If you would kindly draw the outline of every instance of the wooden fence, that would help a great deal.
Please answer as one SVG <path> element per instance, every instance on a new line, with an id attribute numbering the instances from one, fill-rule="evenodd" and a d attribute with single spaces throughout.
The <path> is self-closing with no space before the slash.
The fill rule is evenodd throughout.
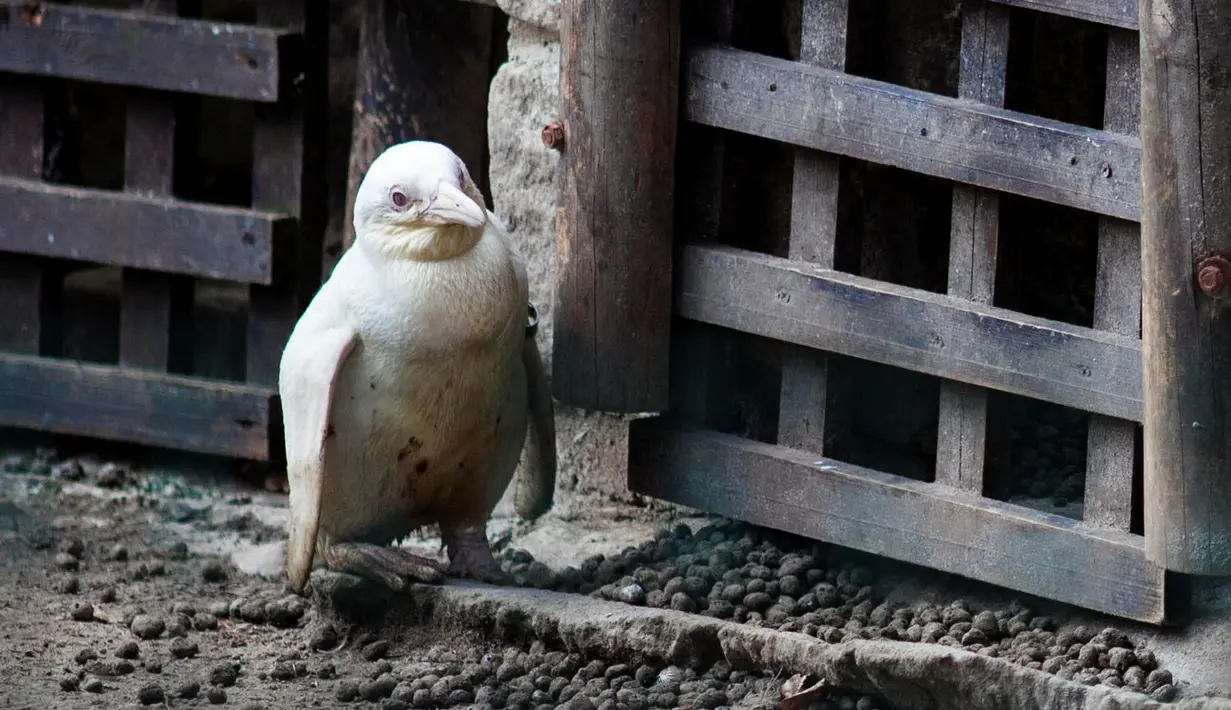
<path id="1" fill-rule="evenodd" d="M 260 1 L 249 8 L 257 23 L 240 24 L 176 16 L 193 11 L 171 0 L 137 1 L 133 11 L 2 0 L 0 4 L 0 251 L 0 425 L 133 442 L 255 460 L 268 460 L 278 427 L 274 393 L 281 349 L 303 303 L 319 284 L 323 219 L 321 152 L 323 107 L 322 4 L 293 0 Z M 68 81 L 125 88 L 123 190 L 98 189 L 59 184 L 54 125 L 65 109 L 57 98 Z M 245 206 L 209 204 L 181 197 L 181 180 L 191 182 L 202 129 L 189 96 L 228 99 L 235 112 L 252 112 L 251 195 Z M 63 280 L 93 265 L 122 267 L 118 363 L 89 363 L 65 359 Z M 239 382 L 194 374 L 191 328 L 195 283 L 203 278 L 246 286 L 246 330 Z"/>
<path id="2" fill-rule="evenodd" d="M 1139 41 L 1136 0 L 1110 2 L 962 1 L 957 96 L 944 96 L 847 73 L 849 0 L 803 0 L 797 60 L 732 47 L 732 30 L 774 10 L 729 0 L 685 3 L 680 68 L 680 156 L 676 164 L 660 160 L 662 146 L 675 147 L 677 132 L 657 119 L 674 108 L 670 86 L 677 34 L 643 18 L 676 22 L 680 3 L 565 3 L 565 202 L 557 269 L 555 370 L 568 373 L 554 385 L 562 402 L 615 411 L 664 411 L 670 388 L 669 416 L 634 421 L 630 435 L 629 484 L 632 491 L 1119 616 L 1157 623 L 1181 620 L 1188 601 L 1185 563 L 1147 554 L 1133 482 L 1141 458 L 1134 441 L 1144 419 L 1141 334 L 1141 181 Z M 938 293 L 835 270 L 841 160 L 853 159 L 953 181 L 946 293 Z M 934 475 L 918 480 L 857 466 L 825 456 L 828 359 L 836 355 L 941 377 Z M 1097 259 L 1092 328 L 994 307 L 1002 193 L 1098 214 Z M 989 390 L 1090 412 L 1083 515 L 1080 521 L 996 499 L 988 418 Z M 1105 115 L 1099 129 L 1004 109 L 1011 14 L 1025 9 L 1106 25 Z M 723 194 L 724 145 L 735 134 L 795 146 L 787 255 L 717 243 L 724 199 L 753 200 L 753 193 Z M 718 329 L 782 343 L 777 442 L 717 431 L 707 404 L 737 384 L 715 370 Z M 576 37 L 625 32 L 619 54 L 588 47 Z M 623 123 L 622 101 L 655 103 L 649 119 Z M 675 215 L 636 197 L 676 189 Z M 1209 504 L 1200 520 L 1224 527 L 1231 505 Z M 650 65 L 623 72 L 602 63 L 634 54 Z M 615 90 L 640 82 L 651 88 L 629 100 Z M 1218 476 L 1194 463 L 1186 484 Z M 630 219 L 619 201 L 648 208 Z M 1152 525 L 1182 530 L 1184 523 L 1156 518 Z M 663 371 L 668 342 L 673 355 L 669 379 Z M 1172 515 L 1185 504 L 1174 492 Z M 598 146 L 594 134 L 618 141 Z"/>

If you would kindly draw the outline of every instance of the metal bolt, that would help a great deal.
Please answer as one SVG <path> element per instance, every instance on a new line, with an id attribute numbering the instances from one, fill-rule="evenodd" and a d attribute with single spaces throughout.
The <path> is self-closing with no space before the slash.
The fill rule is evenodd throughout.
<path id="1" fill-rule="evenodd" d="M 1216 297 L 1224 296 L 1228 282 L 1231 278 L 1231 263 L 1221 256 L 1213 255 L 1202 260 L 1198 266 L 1197 280 L 1199 286 L 1205 294 Z"/>
<path id="2" fill-rule="evenodd" d="M 559 121 L 552 121 L 543 128 L 541 136 L 544 146 L 549 149 L 562 150 L 565 138 L 565 134 L 563 124 Z"/>

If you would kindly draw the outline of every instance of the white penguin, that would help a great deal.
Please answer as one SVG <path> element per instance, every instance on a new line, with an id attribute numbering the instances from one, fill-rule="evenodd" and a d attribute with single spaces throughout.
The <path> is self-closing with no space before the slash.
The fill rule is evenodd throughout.
<path id="1" fill-rule="evenodd" d="M 361 575 L 400 590 L 410 581 L 440 582 L 446 571 L 435 561 L 388 545 L 420 527 L 438 523 L 449 558 L 448 573 L 492 582 L 505 579 L 490 550 L 484 526 L 510 481 L 526 443 L 529 447 L 515 499 L 517 514 L 533 520 L 552 506 L 556 461 L 553 406 L 546 375 L 527 320 L 528 286 L 525 268 L 498 219 L 483 207 L 483 199 L 460 158 L 438 142 L 413 141 L 392 146 L 373 162 L 355 195 L 355 240 L 297 322 L 281 358 L 279 384 L 283 413 L 291 511 L 286 571 L 295 589 L 304 589 L 317 551 L 329 569 Z"/>

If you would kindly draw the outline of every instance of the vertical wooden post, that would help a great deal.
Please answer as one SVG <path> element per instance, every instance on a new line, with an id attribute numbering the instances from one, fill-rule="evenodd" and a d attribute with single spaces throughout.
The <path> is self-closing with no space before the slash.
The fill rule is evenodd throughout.
<path id="1" fill-rule="evenodd" d="M 60 287 L 58 275 L 37 259 L 16 255 L 5 255 L 0 261 L 0 301 L 4 309 L 0 316 L 0 350 L 25 354 L 39 354 L 41 350 L 47 350 L 48 331 L 42 317 L 45 294 Z M 44 149 L 44 96 L 41 90 L 24 81 L 17 80 L 0 86 L 0 173 L 26 178 L 41 179 L 43 175 Z"/>
<path id="2" fill-rule="evenodd" d="M 462 158 L 481 190 L 485 188 L 484 157 L 486 153 L 486 111 L 495 10 L 491 7 L 452 0 L 421 0 L 410 4 L 401 0 L 361 0 L 360 30 L 349 177 L 344 249 L 353 241 L 353 196 L 372 161 L 391 145 L 411 140 L 428 140 L 445 144 Z"/>
<path id="3" fill-rule="evenodd" d="M 839 156 L 801 148 L 795 151 L 789 253 L 790 258 L 811 262 L 826 268 L 833 268 L 837 233 L 839 186 Z M 786 344 L 783 355 L 778 443 L 820 454 L 824 452 L 824 443 L 827 390 L 827 362 L 823 353 Z M 804 0 L 802 8 L 800 62 L 839 71 L 845 68 L 848 15 L 848 0 Z"/>
<path id="4" fill-rule="evenodd" d="M 1126 531 L 1130 528 L 1136 428 L 1132 422 L 1092 414 L 1090 419 L 1083 517 L 1086 521 Z M 1093 327 L 1135 337 L 1139 335 L 1141 310 L 1141 256 L 1138 224 L 1103 216 L 1099 222 L 1099 235 Z M 1106 130 L 1132 135 L 1138 134 L 1140 110 L 1139 40 L 1137 34 L 1120 28 L 1109 28 L 1108 37 L 1104 126 Z"/>
<path id="5" fill-rule="evenodd" d="M 120 363 L 125 366 L 189 372 L 192 348 L 191 331 L 188 327 L 192 309 L 193 283 L 191 278 L 135 269 L 124 269 L 121 300 Z M 172 193 L 173 169 L 176 123 L 174 96 L 134 89 L 130 93 L 127 107 L 125 151 L 125 188 L 130 191 L 167 197 Z M 153 13 L 175 14 L 177 0 L 133 0 L 135 9 Z"/>
<path id="6" fill-rule="evenodd" d="M 954 185 L 952 210 L 948 286 L 950 295 L 981 303 L 992 303 L 995 283 L 999 218 L 999 196 L 993 191 L 962 185 Z M 957 382 L 943 382 L 940 390 L 936 470 L 936 481 L 977 494 L 983 494 L 987 427 L 987 390 Z M 960 53 L 959 96 L 998 107 L 1004 103 L 1009 35 L 1009 8 L 988 2 L 977 1 L 964 5 Z"/>
<path id="7" fill-rule="evenodd" d="M 1231 575 L 1231 314 L 1226 311 L 1231 269 L 1231 209 L 1227 177 L 1231 170 L 1231 87 L 1224 77 L 1231 62 L 1231 34 L 1225 30 L 1231 3 L 1220 0 L 1140 0 L 1141 74 L 1142 217 L 1145 525 L 1147 558 L 1174 572 L 1205 575 Z"/>
<path id="8" fill-rule="evenodd" d="M 564 0 L 562 16 L 562 88 L 566 134 L 562 163 L 562 212 L 557 232 L 554 305 L 553 386 L 555 396 L 563 403 L 589 409 L 623 412 L 663 411 L 667 406 L 672 288 L 673 214 L 679 66 L 679 0 Z"/>

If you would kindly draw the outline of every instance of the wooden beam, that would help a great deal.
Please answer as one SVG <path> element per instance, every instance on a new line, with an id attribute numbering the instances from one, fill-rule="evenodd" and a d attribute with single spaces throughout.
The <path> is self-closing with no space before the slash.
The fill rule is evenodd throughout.
<path id="1" fill-rule="evenodd" d="M 0 71 L 216 96 L 247 101 L 274 102 L 299 72 L 300 37 L 287 31 L 212 21 L 146 15 L 140 13 L 47 3 L 32 4 L 21 0 L 0 0 Z"/>
<path id="2" fill-rule="evenodd" d="M 789 250 L 790 258 L 810 262 L 825 268 L 834 268 L 839 200 L 839 157 L 813 150 L 796 149 L 792 191 L 792 205 Z M 828 364 L 822 353 L 806 348 L 787 346 L 783 354 L 778 443 L 819 453 L 824 450 L 825 425 L 828 384 Z M 845 67 L 849 0 L 805 0 L 802 5 L 801 40 L 801 62 L 839 71 Z"/>
<path id="3" fill-rule="evenodd" d="M 1138 0 L 992 0 L 999 4 L 1018 7 L 1058 15 L 1066 16 L 1135 31 L 1138 27 Z"/>
<path id="4" fill-rule="evenodd" d="M 5 251 L 251 283 L 271 283 L 276 279 L 278 243 L 283 240 L 292 219 L 281 214 L 266 211 L 192 203 L 175 199 L 49 184 L 34 180 L 0 176 L 0 243 Z"/>
<path id="5" fill-rule="evenodd" d="M 409 140 L 430 140 L 447 145 L 464 161 L 481 190 L 486 183 L 485 157 L 487 149 L 486 129 L 491 45 L 496 11 L 484 5 L 453 0 L 418 0 L 412 4 L 399 0 L 360 0 L 360 32 L 345 224 L 344 249 L 353 242 L 353 198 L 371 162 L 388 147 Z"/>
<path id="6" fill-rule="evenodd" d="M 946 97 L 749 52 L 717 47 L 700 47 L 689 51 L 686 68 L 685 117 L 691 121 L 979 186 L 1131 220 L 1138 219 L 1140 200 L 1140 145 L 1136 138 L 1064 123 L 954 98 Z"/>
<path id="7" fill-rule="evenodd" d="M 1132 517 L 1132 497 L 1137 426 L 1132 422 L 1092 414 L 1089 426 L 1083 516 L 1086 521 L 1123 530 L 1129 530 Z M 1141 271 L 1140 226 L 1134 223 L 1103 217 L 1099 222 L 1093 327 L 1139 338 L 1141 318 Z M 1106 129 L 1132 135 L 1138 132 L 1140 108 L 1139 40 L 1137 34 L 1113 27 L 1108 34 L 1104 125 Z"/>
<path id="8" fill-rule="evenodd" d="M 676 274 L 676 311 L 682 317 L 757 335 L 1130 420 L 1142 420 L 1140 343 L 1137 339 L 1029 316 L 1008 310 L 820 268 L 804 263 L 724 246 L 690 245 L 682 248 Z"/>
<path id="9" fill-rule="evenodd" d="M 561 37 L 563 114 L 566 136 L 561 165 L 562 209 L 557 224 L 553 326 L 553 392 L 562 403 L 587 409 L 621 412 L 661 411 L 668 407 L 673 217 L 679 40 L 679 0 L 564 0 Z"/>
<path id="10" fill-rule="evenodd" d="M 120 328 L 120 364 L 130 367 L 144 367 L 156 371 L 189 372 L 191 368 L 193 283 L 190 277 L 126 268 L 122 273 Z M 138 194 L 167 197 L 172 194 L 176 120 L 175 97 L 139 89 L 130 91 L 126 113 L 124 188 Z M 133 0 L 134 9 L 175 14 L 177 0 Z"/>
<path id="11" fill-rule="evenodd" d="M 1125 618 L 1154 623 L 1164 623 L 1175 610 L 1165 608 L 1165 572 L 1146 561 L 1141 537 L 1092 527 L 1076 521 L 926 483 L 863 468 L 783 447 L 755 442 L 716 432 L 675 429 L 665 422 L 647 419 L 631 423 L 629 450 L 629 485 L 634 492 L 854 549 L 928 567 Z"/>
<path id="12" fill-rule="evenodd" d="M 1142 16 L 1153 19 L 1142 27 L 1141 36 L 1143 190 L 1145 194 L 1142 231 L 1144 383 L 1146 423 L 1144 430 L 1145 528 L 1149 559 L 1173 571 L 1201 575 L 1231 575 L 1231 346 L 1231 319 L 1225 309 L 1231 290 L 1231 200 L 1226 199 L 1231 156 L 1231 86 L 1224 78 L 1231 55 L 1231 33 L 1226 32 L 1227 3 L 1219 0 L 1141 0 Z M 1221 266 L 1206 259 L 1221 259 Z"/>
<path id="13" fill-rule="evenodd" d="M 949 295 L 991 305 L 995 287 L 999 221 L 999 195 L 992 191 L 955 183 L 953 192 L 947 290 Z M 987 431 L 987 390 L 961 383 L 943 382 L 940 386 L 936 467 L 936 481 L 978 494 L 983 494 Z M 963 4 L 959 76 L 959 97 L 991 106 L 1003 106 L 1005 93 L 1010 28 L 1008 9 L 977 0 Z"/>
<path id="14" fill-rule="evenodd" d="M 256 460 L 267 460 L 273 389 L 221 382 L 38 357 L 0 354 L 0 426 L 11 426 Z"/>

